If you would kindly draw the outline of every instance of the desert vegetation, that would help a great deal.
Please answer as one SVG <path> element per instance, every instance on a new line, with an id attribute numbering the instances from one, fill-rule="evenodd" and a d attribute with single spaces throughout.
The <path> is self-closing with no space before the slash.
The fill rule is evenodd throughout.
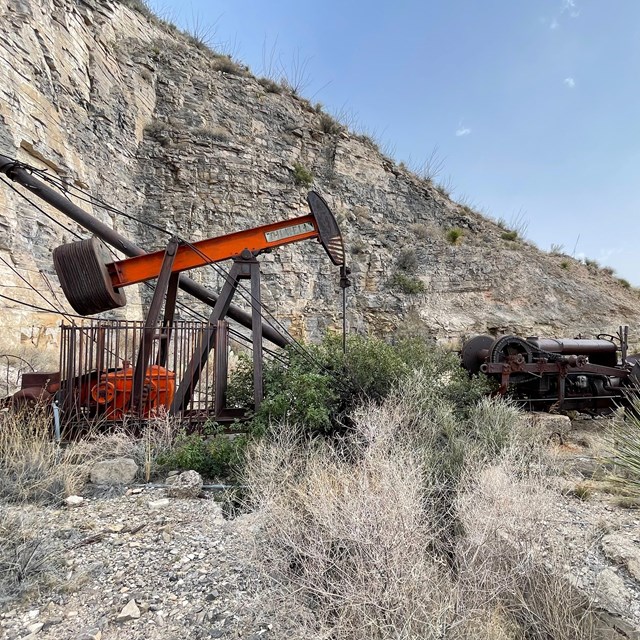
<path id="1" fill-rule="evenodd" d="M 125 429 L 112 433 L 95 432 L 62 448 L 51 439 L 50 417 L 40 408 L 22 414 L 3 412 L 0 445 L 2 496 L 6 502 L 59 503 L 65 496 L 82 490 L 90 463 L 123 454 L 136 459 L 142 482 L 174 469 L 196 469 L 211 477 L 233 473 L 242 489 L 242 511 L 251 511 L 253 562 L 280 614 L 305 629 L 308 636 L 352 640 L 371 638 L 589 639 L 598 637 L 590 601 L 565 576 L 566 550 L 538 524 L 551 518 L 552 491 L 545 440 L 528 418 L 507 401 L 489 397 L 487 380 L 467 377 L 455 355 L 417 337 L 390 341 L 350 336 L 345 354 L 338 336 L 328 336 L 320 345 L 289 351 L 287 366 L 277 360 L 265 367 L 265 401 L 252 417 L 245 436 L 231 440 L 210 424 L 204 434 L 187 434 L 177 421 L 160 417 L 135 436 Z M 0 566 L 3 592 L 13 597 L 54 583 L 59 569 L 59 551 L 25 521 L 8 517 L 0 520 Z M 241 407 L 250 398 L 251 362 L 243 359 L 230 380 L 229 401 Z M 617 430 L 617 464 L 622 475 L 636 483 L 638 452 Z M 588 488 L 575 498 L 589 500 Z"/>
<path id="2" fill-rule="evenodd" d="M 466 387 L 449 361 L 427 359 L 424 367 L 410 368 L 382 400 L 367 399 L 351 411 L 351 429 L 338 437 L 314 436 L 294 421 L 273 422 L 267 436 L 250 447 L 243 475 L 248 504 L 258 518 L 256 558 L 281 600 L 281 610 L 296 614 L 309 633 L 338 638 L 591 638 L 594 632 L 588 604 L 566 581 L 561 572 L 562 552 L 546 540 L 538 524 L 545 516 L 550 501 L 541 440 L 515 408 L 503 401 L 477 397 L 473 380 Z"/>

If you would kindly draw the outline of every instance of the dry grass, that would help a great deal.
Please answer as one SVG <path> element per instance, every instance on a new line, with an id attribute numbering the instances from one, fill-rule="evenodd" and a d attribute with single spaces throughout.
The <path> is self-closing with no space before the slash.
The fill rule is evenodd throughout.
<path id="1" fill-rule="evenodd" d="M 280 596 L 283 611 L 295 611 L 309 633 L 337 640 L 450 638 L 454 640 L 523 638 L 565 640 L 588 639 L 593 636 L 588 604 L 570 588 L 563 575 L 561 554 L 546 537 L 540 523 L 548 514 L 549 494 L 545 485 L 543 449 L 532 439 L 528 426 L 511 405 L 488 399 L 460 414 L 438 391 L 447 381 L 436 382 L 427 371 L 414 375 L 382 405 L 362 407 L 354 416 L 354 434 L 343 441 L 302 441 L 294 428 L 282 427 L 271 440 L 258 443 L 250 454 L 244 481 L 258 522 L 255 559 Z"/>
<path id="2" fill-rule="evenodd" d="M 524 468 L 512 449 L 496 463 L 481 470 L 471 469 L 455 504 L 463 533 L 456 547 L 461 626 L 467 630 L 461 637 L 475 637 L 467 631 L 482 623 L 497 609 L 500 613 L 500 619 L 508 628 L 520 630 L 518 634 L 506 637 L 564 640 L 588 639 L 594 637 L 595 631 L 588 601 L 572 587 L 563 570 L 566 560 L 563 547 L 548 537 L 546 529 L 539 524 L 550 518 L 553 496 L 546 486 L 544 475 L 534 468 Z"/>
<path id="3" fill-rule="evenodd" d="M 35 502 L 46 503 L 57 502 L 81 489 L 86 473 L 82 466 L 75 463 L 71 452 L 55 443 L 53 439 L 53 420 L 46 406 L 27 407 L 17 412 L 6 410 L 0 411 L 0 497 L 12 502 Z"/>
<path id="4" fill-rule="evenodd" d="M 43 529 L 42 523 L 38 523 L 34 518 L 23 515 L 13 515 L 2 509 L 0 513 L 0 605 L 14 598 L 27 595 L 37 590 L 46 589 L 59 578 L 58 573 L 61 564 L 60 547 Z"/>
<path id="5" fill-rule="evenodd" d="M 452 612 L 451 586 L 443 561 L 435 561 L 424 552 L 434 545 L 439 523 L 423 509 L 422 476 L 419 461 L 405 450 L 392 458 L 372 450 L 354 464 L 344 460 L 340 448 L 320 445 L 304 448 L 282 436 L 274 442 L 259 444 L 247 466 L 251 498 L 257 508 L 263 532 L 258 551 L 263 566 L 280 587 L 281 596 L 296 608 L 309 608 L 314 612 L 312 633 L 330 631 L 333 638 L 433 638 Z"/>
<path id="6" fill-rule="evenodd" d="M 18 412 L 6 410 L 0 412 L 0 498 L 13 503 L 31 502 L 44 503 L 57 503 L 69 495 L 80 493 L 87 481 L 91 466 L 99 461 L 116 457 L 131 457 L 138 463 L 140 478 L 147 481 L 159 471 L 158 459 L 172 449 L 180 429 L 178 421 L 165 415 L 148 422 L 140 436 L 134 436 L 126 427 L 108 432 L 101 432 L 99 427 L 81 439 L 62 446 L 53 441 L 53 419 L 47 406 L 28 407 Z"/>

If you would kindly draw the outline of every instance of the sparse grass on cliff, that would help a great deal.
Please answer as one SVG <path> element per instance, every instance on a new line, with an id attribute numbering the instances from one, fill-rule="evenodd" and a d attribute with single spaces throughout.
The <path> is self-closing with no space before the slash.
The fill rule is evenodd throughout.
<path id="1" fill-rule="evenodd" d="M 504 240 L 512 242 L 516 241 L 518 238 L 518 232 L 514 230 L 509 230 L 511 231 L 506 231 L 501 234 L 501 239 Z"/>
<path id="2" fill-rule="evenodd" d="M 302 163 L 296 162 L 293 166 L 293 179 L 295 184 L 299 186 L 303 186 L 309 188 L 313 183 L 313 175 Z"/>
<path id="3" fill-rule="evenodd" d="M 459 243 L 462 238 L 464 233 L 462 229 L 458 227 L 452 227 L 445 232 L 445 237 L 450 244 L 454 245 Z"/>
<path id="4" fill-rule="evenodd" d="M 416 277 L 408 275 L 400 271 L 396 271 L 391 277 L 389 281 L 389 285 L 393 290 L 410 295 L 415 295 L 426 292 L 426 288 L 424 282 Z"/>

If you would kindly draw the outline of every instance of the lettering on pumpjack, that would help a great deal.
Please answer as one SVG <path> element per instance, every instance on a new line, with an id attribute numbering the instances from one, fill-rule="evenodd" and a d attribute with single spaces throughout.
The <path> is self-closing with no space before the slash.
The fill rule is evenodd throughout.
<path id="1" fill-rule="evenodd" d="M 267 242 L 274 242 L 305 233 L 314 231 L 315 229 L 312 223 L 303 223 L 300 224 L 282 228 L 273 231 L 265 232 L 265 237 Z"/>

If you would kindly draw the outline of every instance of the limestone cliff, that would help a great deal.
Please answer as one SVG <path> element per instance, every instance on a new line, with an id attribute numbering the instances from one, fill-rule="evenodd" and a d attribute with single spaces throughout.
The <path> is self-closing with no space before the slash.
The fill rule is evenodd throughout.
<path id="1" fill-rule="evenodd" d="M 0 152 L 43 168 L 120 209 L 191 240 L 226 233 L 306 212 L 305 169 L 336 212 L 345 234 L 353 276 L 348 315 L 350 329 L 384 334 L 398 327 L 426 332 L 444 340 L 490 329 L 549 334 L 609 331 L 624 321 L 636 329 L 640 310 L 640 296 L 600 269 L 596 272 L 568 257 L 551 256 L 526 243 L 510 240 L 495 223 L 449 200 L 441 191 L 385 158 L 366 138 L 351 134 L 305 100 L 255 77 L 238 65 L 197 45 L 177 30 L 110 0 L 0 0 Z M 338 274 L 316 243 L 301 243 L 262 257 L 266 305 L 298 336 L 316 338 L 324 329 L 340 325 Z M 0 256 L 48 298 L 60 293 L 51 262 L 51 248 L 71 237 L 15 193 L 7 184 L 0 183 Z M 7 340 L 54 341 L 57 316 L 28 310 L 3 300 L 2 320 Z M 146 248 L 161 248 L 163 238 L 137 223 L 98 209 L 92 212 Z M 43 302 L 1 261 L 2 293 L 40 306 Z M 217 290 L 221 283 L 210 268 L 190 275 Z M 140 295 L 129 295 L 128 317 L 140 313 Z M 446 233 L 455 226 L 464 232 L 455 244 Z M 44 209 L 66 227 L 73 227 L 61 214 Z"/>

